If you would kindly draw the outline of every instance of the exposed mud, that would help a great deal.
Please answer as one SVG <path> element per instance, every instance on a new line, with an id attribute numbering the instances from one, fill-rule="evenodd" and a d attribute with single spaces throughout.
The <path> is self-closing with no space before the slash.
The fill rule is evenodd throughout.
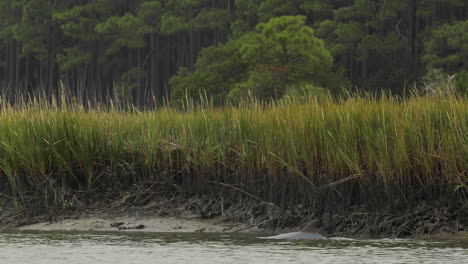
<path id="1" fill-rule="evenodd" d="M 76 198 L 74 205 L 66 210 L 53 210 L 46 214 L 30 215 L 32 209 L 25 206 L 15 210 L 11 202 L 0 201 L 0 228 L 15 228 L 31 230 L 74 230 L 119 231 L 172 232 L 282 232 L 296 230 L 316 219 L 321 233 L 327 236 L 360 237 L 370 238 L 423 236 L 441 234 L 452 236 L 456 234 L 465 234 L 468 229 L 468 205 L 445 206 L 435 203 L 425 204 L 399 211 L 384 210 L 372 211 L 362 207 L 340 212 L 318 213 L 300 204 L 283 208 L 248 196 L 235 194 L 199 195 L 176 194 L 171 196 L 165 195 L 161 199 L 148 194 L 140 194 L 137 198 L 134 191 L 121 194 L 119 200 L 100 197 L 81 199 Z"/>
<path id="2" fill-rule="evenodd" d="M 213 219 L 205 220 L 176 217 L 171 217 L 155 216 L 151 217 L 125 216 L 115 217 L 107 215 L 96 215 L 83 218 L 70 218 L 54 222 L 43 222 L 24 226 L 17 228 L 20 230 L 55 231 L 128 231 L 135 232 L 139 231 L 146 232 L 227 232 L 233 232 L 241 226 L 225 223 L 220 219 Z"/>

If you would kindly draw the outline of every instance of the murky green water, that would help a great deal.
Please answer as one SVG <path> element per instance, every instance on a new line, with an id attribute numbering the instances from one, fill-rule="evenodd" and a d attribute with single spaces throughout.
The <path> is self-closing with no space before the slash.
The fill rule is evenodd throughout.
<path id="1" fill-rule="evenodd" d="M 253 235 L 202 234 L 184 234 L 108 233 L 76 233 L 0 232 L 0 263 L 28 264 L 83 263 L 88 264 L 123 263 L 127 264 L 148 263 L 273 263 L 414 263 L 468 263 L 468 241 L 425 241 L 403 240 L 348 240 L 342 239 L 323 241 L 266 241 L 258 239 Z"/>

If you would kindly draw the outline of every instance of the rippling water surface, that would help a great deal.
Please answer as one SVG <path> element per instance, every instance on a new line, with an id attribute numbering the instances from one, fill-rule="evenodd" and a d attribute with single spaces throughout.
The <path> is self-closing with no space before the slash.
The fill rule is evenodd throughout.
<path id="1" fill-rule="evenodd" d="M 468 263 L 468 241 L 427 241 L 405 240 L 365 240 L 335 239 L 324 241 L 267 241 L 258 239 L 252 235 L 200 234 L 166 233 L 86 233 L 0 232 L 0 263 L 30 264 L 81 263 L 91 264 L 122 263 L 128 264 L 147 263 L 276 263 L 457 263 Z"/>

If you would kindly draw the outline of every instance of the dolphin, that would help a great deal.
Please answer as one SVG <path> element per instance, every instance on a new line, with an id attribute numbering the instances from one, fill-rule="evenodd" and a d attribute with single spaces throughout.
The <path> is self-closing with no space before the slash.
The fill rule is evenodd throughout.
<path id="1" fill-rule="evenodd" d="M 307 225 L 302 231 L 289 233 L 266 237 L 260 237 L 260 239 L 266 239 L 281 240 L 285 239 L 294 240 L 323 240 L 327 239 L 326 237 L 318 233 L 316 227 L 316 221 L 313 221 Z"/>

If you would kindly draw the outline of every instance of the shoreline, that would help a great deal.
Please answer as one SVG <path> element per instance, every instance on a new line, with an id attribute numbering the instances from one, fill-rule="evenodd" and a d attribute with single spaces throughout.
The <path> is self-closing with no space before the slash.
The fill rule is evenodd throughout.
<path id="1" fill-rule="evenodd" d="M 234 234 L 238 233 L 247 234 L 276 234 L 294 231 L 294 229 L 287 229 L 274 231 L 246 224 L 229 222 L 225 219 L 220 217 L 212 219 L 182 218 L 183 217 L 146 216 L 142 217 L 134 216 L 112 216 L 108 215 L 96 216 L 98 215 L 79 218 L 69 218 L 56 222 L 41 222 L 10 229 L 2 229 L 0 225 L 0 230 L 35 232 L 95 232 L 130 233 L 138 232 L 147 233 L 205 233 Z M 452 233 L 445 232 L 430 234 L 418 234 L 400 238 L 398 237 L 379 237 L 378 239 L 402 239 L 468 241 L 468 230 Z M 332 239 L 340 238 L 363 239 L 369 239 L 369 237 L 350 237 L 329 235 L 328 237 Z M 143 226 L 145 228 L 137 228 Z"/>
<path id="2" fill-rule="evenodd" d="M 75 219 L 69 218 L 55 222 L 41 222 L 16 228 L 16 230 L 25 231 L 91 231 L 120 232 L 140 232 L 163 233 L 170 233 L 174 232 L 179 233 L 235 233 L 239 230 L 242 232 L 251 232 L 249 228 L 243 224 L 238 224 L 223 222 L 223 219 L 216 219 L 202 220 L 194 218 L 170 217 L 164 217 L 158 216 L 150 217 L 126 216 L 122 215 L 117 217 L 109 216 L 92 216 Z M 256 232 L 262 231 L 259 228 Z"/>
<path id="3" fill-rule="evenodd" d="M 460 237 L 464 239 L 468 239 L 468 212 L 466 208 L 446 207 L 439 205 L 423 205 L 398 212 L 383 210 L 379 212 L 369 212 L 362 208 L 357 208 L 349 212 L 329 212 L 319 215 L 302 206 L 282 208 L 282 209 L 250 199 L 242 199 L 237 201 L 219 205 L 212 201 L 223 201 L 212 197 L 193 197 L 159 198 L 142 205 L 122 204 L 122 198 L 111 202 L 105 200 L 59 214 L 27 216 L 29 208 L 13 209 L 10 202 L 0 201 L 0 230 L 5 229 L 25 231 L 76 231 L 137 232 L 156 232 L 245 233 L 282 233 L 300 230 L 302 226 L 313 220 L 318 220 L 320 233 L 328 237 L 369 238 L 454 238 Z M 209 207 L 210 203 L 217 205 Z M 304 211 L 304 215 L 298 214 Z"/>
<path id="4" fill-rule="evenodd" d="M 248 225 L 239 223 L 233 223 L 221 218 L 202 220 L 194 218 L 170 217 L 155 216 L 153 217 L 122 216 L 118 217 L 112 216 L 87 216 L 89 217 L 70 219 L 72 218 L 65 219 L 58 222 L 41 222 L 12 229 L 17 231 L 52 232 L 112 232 L 125 233 L 129 232 L 160 233 L 223 233 L 232 234 L 236 233 L 259 234 L 272 234 L 293 231 L 294 229 L 288 230 L 274 231 Z M 434 239 L 441 240 L 453 240 L 468 241 L 468 231 L 461 231 L 457 233 L 444 233 L 416 235 L 409 236 L 403 238 L 407 239 L 430 240 Z M 137 228 L 140 226 L 144 226 L 144 228 Z M 337 238 L 333 236 L 330 238 Z"/>

